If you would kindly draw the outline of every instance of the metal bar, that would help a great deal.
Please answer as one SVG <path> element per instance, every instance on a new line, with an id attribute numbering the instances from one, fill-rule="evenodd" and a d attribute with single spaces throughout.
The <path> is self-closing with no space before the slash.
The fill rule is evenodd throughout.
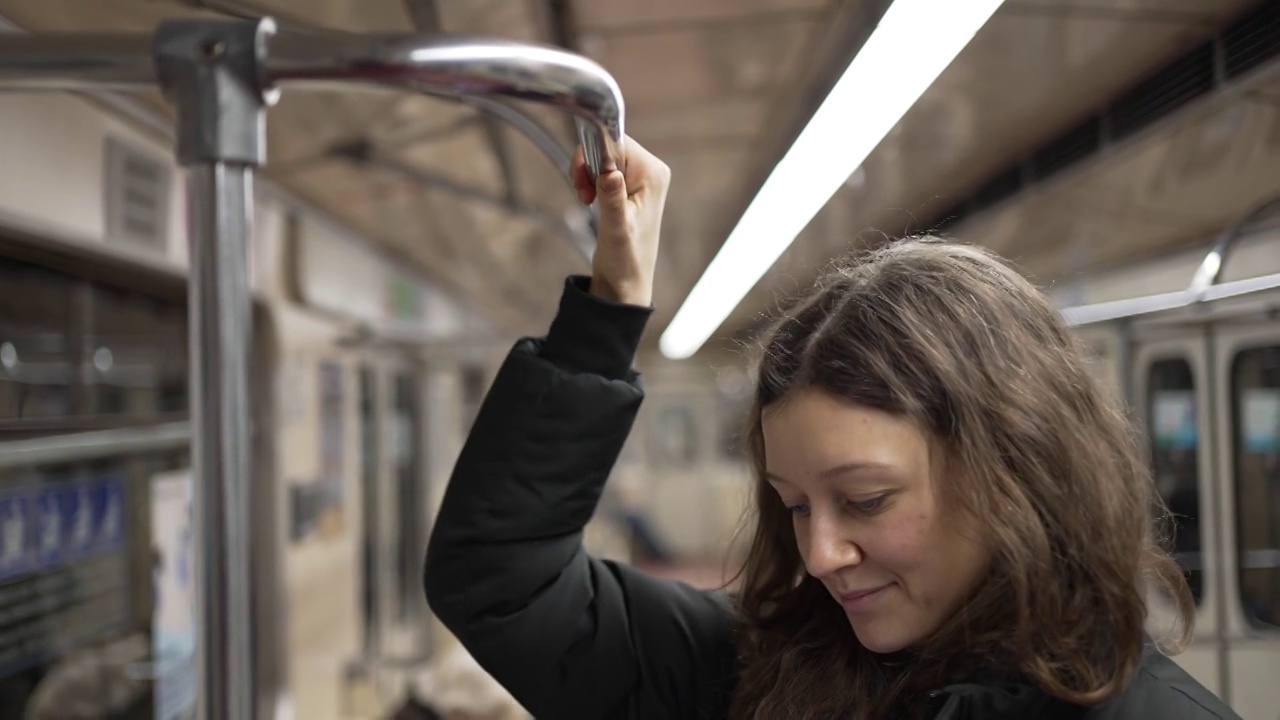
<path id="1" fill-rule="evenodd" d="M 157 81 L 156 69 L 151 56 L 152 38 L 150 34 L 112 34 L 59 33 L 34 35 L 7 34 L 0 43 L 0 90 L 64 90 L 154 88 Z"/>
<path id="2" fill-rule="evenodd" d="M 352 84 L 384 89 L 406 89 L 453 99 L 481 96 L 527 100 L 552 105 L 575 117 L 592 172 L 620 168 L 624 110 L 621 92 L 612 77 L 598 64 L 582 56 L 552 48 L 497 39 L 442 36 L 391 35 L 360 37 L 337 37 L 284 32 L 271 41 L 271 53 L 266 62 L 265 80 L 272 85 L 351 89 Z"/>
<path id="3" fill-rule="evenodd" d="M 191 383 L 193 387 L 192 423 L 194 432 L 193 463 L 197 479 L 197 500 L 203 625 L 202 704 L 207 718 L 253 718 L 254 712 L 250 590 L 249 506 L 249 359 L 252 333 L 247 272 L 252 172 L 247 166 L 218 162 L 193 168 L 188 177 L 194 233 L 191 256 Z"/>
<path id="4" fill-rule="evenodd" d="M 497 120 L 493 115 L 481 111 L 480 120 L 487 143 L 499 167 L 505 188 L 504 197 L 506 205 L 513 210 L 519 209 L 520 201 L 514 164 Z M 439 8 L 436 0 L 403 0 L 402 4 L 415 30 L 425 34 L 440 34 L 443 30 Z"/>
<path id="5" fill-rule="evenodd" d="M 354 84 L 383 89 L 405 89 L 456 99 L 479 95 L 529 100 L 555 106 L 574 116 L 593 173 L 620 167 L 625 103 L 614 79 L 598 64 L 582 56 L 553 48 L 490 38 L 403 35 L 357 36 L 291 32 L 274 37 L 263 71 L 264 86 L 291 85 L 348 89 Z M 150 58 L 153 40 L 150 34 L 56 33 L 6 36 L 0 44 L 0 89 L 41 89 L 72 90 L 152 87 L 160 79 Z"/>
<path id="6" fill-rule="evenodd" d="M 1236 240 L 1251 231 L 1256 233 L 1259 229 L 1251 226 L 1256 219 L 1280 207 L 1280 197 L 1272 197 L 1258 205 L 1224 232 L 1204 259 L 1194 275 L 1190 285 L 1190 290 L 1199 295 L 1203 295 L 1218 282 L 1222 269 Z"/>
<path id="7" fill-rule="evenodd" d="M 1061 312 L 1069 325 L 1080 326 L 1115 320 L 1185 307 L 1196 299 L 1193 294 L 1186 290 L 1068 308 Z"/>
<path id="8" fill-rule="evenodd" d="M 279 38 L 268 58 L 267 40 L 276 30 L 269 17 L 255 22 L 173 21 L 162 23 L 154 35 L 65 34 L 9 36 L 0 41 L 0 89 L 94 90 L 159 86 L 177 110 L 176 158 L 188 169 L 192 230 L 189 278 L 193 466 L 195 470 L 197 504 L 200 716 L 212 720 L 257 717 L 251 592 L 249 386 L 252 331 L 248 265 L 253 213 L 253 169 L 265 161 L 265 108 L 275 101 L 277 84 L 346 88 L 354 83 L 377 89 L 405 89 L 457 99 L 478 95 L 530 100 L 559 107 L 574 117 L 590 169 L 596 173 L 622 167 L 623 103 L 616 81 L 596 63 L 565 51 L 498 40 L 457 38 L 319 36 L 297 33 Z"/>
<path id="9" fill-rule="evenodd" d="M 1223 283 L 1209 287 L 1200 294 L 1187 290 L 1113 301 L 1069 308 L 1062 311 L 1068 323 L 1074 326 L 1082 326 L 1182 309 L 1193 305 L 1280 289 L 1280 273 L 1277 273 Z"/>
<path id="10" fill-rule="evenodd" d="M 374 152 L 363 154 L 348 152 L 339 155 L 365 168 L 380 170 L 401 176 L 426 189 L 437 189 L 464 200 L 483 204 L 529 220 L 568 238 L 574 250 L 590 262 L 594 245 L 594 237 L 589 230 L 589 217 L 576 225 L 563 218 L 534 209 L 521 206 L 512 207 L 505 200 L 480 189 L 464 186 L 449 178 L 411 165 L 403 161 L 388 157 L 380 157 Z"/>
<path id="11" fill-rule="evenodd" d="M 536 119 L 515 105 L 497 98 L 479 97 L 462 97 L 460 101 L 499 118 L 513 126 L 528 138 L 542 153 L 567 179 L 571 160 L 570 154 L 563 149 L 548 130 L 541 125 Z"/>
<path id="12" fill-rule="evenodd" d="M 191 203 L 189 308 L 193 449 L 197 544 L 200 670 L 200 715 L 209 720 L 257 717 L 252 602 L 251 495 L 249 370 L 252 356 L 252 319 L 249 283 L 249 251 L 253 234 L 253 169 L 265 160 L 265 109 L 276 97 L 261 80 L 266 41 L 276 28 L 271 20 L 253 21 L 173 21 L 160 24 L 155 37 L 155 60 L 164 95 L 178 108 L 176 153 L 179 163 L 188 168 L 188 190 Z"/>
<path id="13" fill-rule="evenodd" d="M 1252 225 L 1256 219 L 1280 207 L 1280 197 L 1275 197 L 1261 203 L 1222 232 L 1193 275 L 1187 290 L 1125 299 L 1068 308 L 1062 312 L 1070 325 L 1085 325 L 1183 308 L 1194 304 L 1244 295 L 1280 287 L 1280 274 L 1248 278 L 1218 285 L 1221 271 L 1235 242 L 1249 232 L 1261 230 Z"/>
<path id="14" fill-rule="evenodd" d="M 1277 273 L 1218 284 L 1207 289 L 1200 297 L 1200 302 L 1206 302 L 1237 297 L 1280 288 L 1280 273 Z"/>
<path id="15" fill-rule="evenodd" d="M 572 190 L 573 183 L 570 174 L 571 155 L 562 149 L 550 132 L 533 117 L 511 102 L 497 98 L 479 97 L 463 97 L 463 101 L 505 121 L 526 136 L 558 170 Z M 583 223 L 581 232 L 575 228 L 570 239 L 576 249 L 585 254 L 589 261 L 594 248 L 594 241 L 599 219 L 598 203 L 581 209 Z M 581 237 L 584 232 L 589 233 L 589 237 Z"/>
<path id="16" fill-rule="evenodd" d="M 191 431 L 189 422 L 177 422 L 138 428 L 123 428 L 11 441 L 0 443 L 0 468 L 24 467 L 54 462 L 82 461 L 141 452 L 182 447 L 191 441 Z"/>

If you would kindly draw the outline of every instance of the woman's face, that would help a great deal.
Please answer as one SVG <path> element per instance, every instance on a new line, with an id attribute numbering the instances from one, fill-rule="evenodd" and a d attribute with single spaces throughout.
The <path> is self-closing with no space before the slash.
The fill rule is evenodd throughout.
<path id="1" fill-rule="evenodd" d="M 843 608 L 860 643 L 875 653 L 891 653 L 916 644 L 936 630 L 957 608 L 986 571 L 990 556 L 970 524 L 939 506 L 937 483 L 947 480 L 932 474 L 942 463 L 931 463 L 929 441 L 911 422 L 883 412 L 843 401 L 821 390 L 802 390 L 765 410 L 762 420 L 767 479 L 792 514 L 796 543 L 808 573 L 823 584 Z"/>

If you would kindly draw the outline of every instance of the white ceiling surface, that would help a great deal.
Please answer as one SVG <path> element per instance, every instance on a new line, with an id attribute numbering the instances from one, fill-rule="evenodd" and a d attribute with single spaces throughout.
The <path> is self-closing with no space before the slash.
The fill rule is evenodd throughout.
<path id="1" fill-rule="evenodd" d="M 741 329 L 810 276 L 815 266 L 861 238 L 912 229 L 1057 133 L 1072 126 L 1132 83 L 1194 45 L 1252 3 L 1243 0 L 1006 0 L 1006 4 L 847 184 L 721 330 Z M 578 0 L 570 3 L 574 49 L 600 61 L 617 79 L 627 102 L 627 132 L 670 164 L 673 174 L 650 343 L 658 335 L 731 229 L 780 149 L 787 118 L 812 109 L 794 106 L 818 74 L 814 53 L 874 0 Z M 423 96 L 290 92 L 269 115 L 268 175 L 472 298 L 509 333 L 540 333 L 553 312 L 564 273 L 586 271 L 565 238 L 529 219 L 412 184 L 399 175 L 365 170 L 327 154 L 333 144 L 366 138 L 396 160 L 499 196 L 504 188 L 503 170 L 473 110 Z M 952 233 L 1020 258 L 1044 280 L 1177 245 L 1218 228 L 1252 198 L 1278 189 L 1265 170 L 1277 146 L 1276 103 L 1256 99 L 1225 103 L 1219 112 L 1146 138 L 1136 148 L 1063 174 L 1066 179 L 960 224 Z M 162 18 L 194 13 L 175 0 L 0 0 L 0 14 L 31 30 L 151 29 Z M 443 31 L 551 42 L 555 36 L 549 0 L 436 0 Z M 412 31 L 408 0 L 259 0 L 251 6 L 319 26 L 359 32 Z M 556 169 L 518 131 L 501 126 L 517 194 L 523 204 L 560 216 L 577 202 Z M 564 118 L 546 111 L 540 115 L 566 146 L 572 137 Z"/>

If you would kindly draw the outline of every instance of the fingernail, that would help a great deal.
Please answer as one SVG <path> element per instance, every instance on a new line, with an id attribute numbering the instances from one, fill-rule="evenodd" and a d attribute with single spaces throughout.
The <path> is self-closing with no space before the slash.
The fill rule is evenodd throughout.
<path id="1" fill-rule="evenodd" d="M 604 192 L 611 193 L 615 193 L 621 190 L 623 186 L 623 179 L 620 172 L 612 171 L 603 177 L 601 181 L 601 188 Z"/>

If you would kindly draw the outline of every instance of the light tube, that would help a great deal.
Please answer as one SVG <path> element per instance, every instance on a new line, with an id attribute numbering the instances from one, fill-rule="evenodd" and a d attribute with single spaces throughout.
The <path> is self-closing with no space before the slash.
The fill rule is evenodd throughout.
<path id="1" fill-rule="evenodd" d="M 716 330 L 846 180 L 853 173 L 993 15 L 1004 0 L 895 0 L 789 150 L 777 165 L 660 338 L 660 351 L 670 359 L 691 357 Z"/>

